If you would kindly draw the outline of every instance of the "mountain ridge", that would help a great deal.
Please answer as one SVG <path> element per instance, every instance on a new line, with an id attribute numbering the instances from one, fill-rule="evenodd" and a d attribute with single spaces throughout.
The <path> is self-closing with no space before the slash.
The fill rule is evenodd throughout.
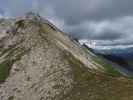
<path id="1" fill-rule="evenodd" d="M 132 95 L 133 89 L 132 85 L 133 81 L 121 75 L 116 76 L 112 76 L 106 73 L 105 67 L 101 64 L 97 63 L 93 60 L 85 49 L 80 44 L 73 42 L 70 38 L 48 21 L 44 19 L 33 14 L 29 14 L 28 16 L 10 20 L 4 20 L 8 22 L 2 22 L 0 25 L 0 33 L 3 35 L 0 35 L 0 78 L 0 100 L 82 100 L 100 100 L 98 99 L 105 100 L 119 99 L 122 100 L 128 100 L 133 97 Z M 123 91 L 120 94 L 119 91 Z M 111 96 L 111 98 L 108 97 Z"/>

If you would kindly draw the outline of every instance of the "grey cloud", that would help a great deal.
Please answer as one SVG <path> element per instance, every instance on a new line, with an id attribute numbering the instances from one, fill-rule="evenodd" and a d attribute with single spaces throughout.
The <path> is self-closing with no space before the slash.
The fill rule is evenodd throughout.
<path id="1" fill-rule="evenodd" d="M 133 10 L 132 12 L 133 6 L 133 0 L 5 0 L 4 3 L 6 15 L 16 16 L 20 16 L 31 10 L 39 13 L 50 20 L 56 25 L 62 28 L 66 33 L 70 33 L 73 37 L 75 37 L 79 39 L 100 40 L 100 41 L 105 40 L 113 40 L 114 44 L 118 44 L 122 43 L 125 44 L 129 44 L 133 43 L 132 38 L 133 40 L 133 34 L 132 36 L 133 30 Z M 0 1 L 0 6 L 3 8 L 1 3 L 4 1 Z M 121 40 L 120 42 L 116 41 L 114 40 Z M 94 25 L 91 23 L 94 22 Z"/>
<path id="2" fill-rule="evenodd" d="M 133 39 L 133 34 L 132 36 L 133 28 L 132 30 L 133 24 L 133 19 L 132 21 L 133 15 L 133 10 L 132 12 L 133 6 L 133 1 L 129 0 L 65 0 L 59 1 L 61 0 L 55 0 L 54 4 L 53 2 L 52 4 L 55 11 L 56 16 L 60 17 L 58 18 L 63 18 L 65 23 L 65 28 L 63 29 L 67 32 L 71 33 L 72 36 L 80 39 L 99 40 L 110 40 L 115 42 L 114 40 L 122 40 L 119 42 L 114 43 L 115 45 L 120 44 L 126 45 L 131 44 L 133 43 L 133 41 L 129 41 Z M 105 25 L 105 27 L 100 29 L 103 31 L 99 32 L 95 32 L 96 29 L 97 31 L 98 25 L 92 27 L 96 28 L 95 29 L 91 29 L 89 26 L 87 27 L 81 23 L 88 22 L 88 24 L 91 24 L 91 22 L 96 22 L 96 24 L 99 24 L 99 22 L 103 22 L 105 21 L 109 21 L 109 24 Z M 132 18 L 128 18 L 128 16 L 130 17 Z"/>
<path id="3" fill-rule="evenodd" d="M 111 30 L 105 30 L 100 34 L 95 36 L 95 35 L 89 38 L 96 40 L 115 40 L 121 38 L 123 35 L 123 33 L 119 33 L 115 31 Z"/>
<path id="4" fill-rule="evenodd" d="M 25 14 L 26 13 L 31 10 L 31 5 L 32 7 L 31 3 L 28 2 L 28 0 L 27 1 L 27 3 L 25 0 L 8 0 L 6 12 L 9 12 L 9 15 L 12 16 L 21 16 Z"/>
<path id="5" fill-rule="evenodd" d="M 128 16 L 133 15 L 132 8 L 133 10 L 133 1 L 131 0 L 28 0 L 8 0 L 7 6 L 7 7 L 14 16 L 17 15 L 21 15 L 33 9 L 41 13 L 44 13 L 49 11 L 49 9 L 47 9 L 47 5 L 50 5 L 51 8 L 54 9 L 55 16 L 60 18 L 63 19 L 64 19 L 65 23 L 69 25 L 73 25 L 78 24 L 86 20 L 100 20 L 111 19 L 120 17 L 124 16 Z"/>
<path id="6" fill-rule="evenodd" d="M 124 16 L 128 16 L 133 15 L 132 8 L 133 10 L 133 1 L 131 0 L 55 0 L 53 4 L 52 2 L 54 8 L 57 15 L 58 16 L 64 18 L 64 19 L 68 25 L 78 24 L 82 22 L 82 21 L 89 20 L 100 20 L 111 19 L 120 17 Z"/>
<path id="7" fill-rule="evenodd" d="M 113 30 L 109 29 L 103 29 L 103 31 L 98 33 L 96 33 L 92 30 L 91 29 L 89 30 L 82 28 L 78 28 L 76 29 L 68 30 L 70 31 L 70 35 L 71 35 L 76 38 L 81 39 L 96 40 L 115 40 L 123 37 L 124 35 L 124 33 L 117 32 Z"/>

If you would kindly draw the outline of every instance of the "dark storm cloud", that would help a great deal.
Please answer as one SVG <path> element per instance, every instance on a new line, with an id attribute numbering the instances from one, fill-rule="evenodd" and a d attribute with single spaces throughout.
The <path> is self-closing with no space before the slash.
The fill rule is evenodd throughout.
<path id="1" fill-rule="evenodd" d="M 71 35 L 75 38 L 82 39 L 97 40 L 112 40 L 110 41 L 114 40 L 124 37 L 124 34 L 122 33 L 120 33 L 116 31 L 109 29 L 104 29 L 102 32 L 96 33 L 92 30 L 90 29 L 91 30 L 87 30 L 83 28 L 79 28 L 75 29 L 71 29 L 73 30 L 69 31 L 70 35 Z"/>
<path id="2" fill-rule="evenodd" d="M 67 32 L 71 33 L 72 36 L 81 39 L 86 39 L 104 40 L 115 40 L 123 38 L 125 35 L 125 40 L 127 41 L 121 41 L 121 43 L 125 44 L 130 44 L 133 43 L 133 41 L 131 41 L 133 38 L 132 34 L 133 30 L 132 28 L 133 26 L 133 10 L 132 12 L 133 6 L 133 1 L 131 0 L 54 0 L 51 4 L 57 17 L 63 19 L 65 24 L 64 26 L 64 30 Z M 103 27 L 102 27 L 101 23 L 104 23 L 104 21 L 108 21 L 109 23 Z M 90 28 L 91 24 L 91 22 L 95 22 L 97 24 L 95 25 Z M 100 32 L 96 30 L 99 28 Z M 88 23 L 86 24 L 85 25 L 81 23 Z M 131 43 L 128 43 L 129 40 L 130 42 Z M 94 28 L 92 29 L 91 29 L 92 27 Z M 87 26 L 88 24 L 88 27 L 85 26 Z"/>
<path id="3" fill-rule="evenodd" d="M 80 39 L 108 40 L 121 40 L 119 41 L 115 41 L 114 45 L 115 44 L 119 43 L 118 44 L 122 43 L 125 44 L 129 44 L 133 43 L 133 34 L 132 36 L 133 30 L 133 0 L 0 0 L 0 9 L 3 9 L 5 17 L 6 16 L 21 16 L 27 12 L 31 11 L 38 12 L 43 16 L 47 18 L 67 33 L 69 33 L 73 36 Z"/>
<path id="4" fill-rule="evenodd" d="M 133 15 L 133 10 L 132 12 L 133 6 L 133 1 L 131 0 L 54 0 L 53 6 L 57 15 L 58 16 L 64 18 L 67 24 L 77 24 L 83 22 L 81 21 L 90 20 L 99 20 L 112 19 L 117 17 L 128 16 Z"/>
<path id="5" fill-rule="evenodd" d="M 132 12 L 133 6 L 133 1 L 131 0 L 2 0 L 2 2 L 9 1 L 7 2 L 8 6 L 7 8 L 8 8 L 12 9 L 10 10 L 13 14 L 14 15 L 20 15 L 20 13 L 23 13 L 27 11 L 30 11 L 31 9 L 32 8 L 35 10 L 36 10 L 41 13 L 43 12 L 43 13 L 47 12 L 52 9 L 54 10 L 55 16 L 59 17 L 60 18 L 64 19 L 65 23 L 66 23 L 69 25 L 78 24 L 86 20 L 95 20 L 99 21 L 100 20 L 111 19 L 126 16 L 132 16 L 133 14 L 133 10 Z M 48 5 L 52 8 L 48 9 L 47 9 L 47 5 Z M 35 7 L 31 7 L 32 6 L 33 6 Z"/>
<path id="6" fill-rule="evenodd" d="M 110 30 L 104 30 L 101 34 L 94 36 L 90 37 L 90 39 L 93 38 L 91 39 L 98 40 L 115 40 L 121 38 L 123 34 L 121 33 L 117 33 L 116 31 Z"/>

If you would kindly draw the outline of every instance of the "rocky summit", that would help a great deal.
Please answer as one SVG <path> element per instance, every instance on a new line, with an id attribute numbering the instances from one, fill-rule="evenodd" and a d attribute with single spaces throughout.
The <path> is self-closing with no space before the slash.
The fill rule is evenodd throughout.
<path id="1" fill-rule="evenodd" d="M 23 17 L 6 19 L 0 19 L 0 100 L 133 100 L 133 82 L 132 78 L 127 77 L 118 72 L 112 68 L 107 64 L 100 62 L 99 58 L 84 47 L 79 44 L 79 43 L 62 32 L 62 31 L 45 19 L 36 14 L 29 13 Z"/>

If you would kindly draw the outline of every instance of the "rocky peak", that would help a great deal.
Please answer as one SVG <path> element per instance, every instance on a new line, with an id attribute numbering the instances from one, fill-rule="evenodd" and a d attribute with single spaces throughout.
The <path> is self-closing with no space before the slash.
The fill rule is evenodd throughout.
<path id="1" fill-rule="evenodd" d="M 28 12 L 27 14 L 26 12 L 25 18 L 27 19 L 36 20 L 40 20 L 41 18 L 42 17 L 38 14 L 33 12 Z"/>
<path id="2" fill-rule="evenodd" d="M 112 77 L 112 76 L 105 73 L 105 69 L 102 64 L 97 63 L 91 58 L 90 54 L 83 49 L 81 45 L 73 41 L 55 26 L 51 23 L 38 15 L 34 13 L 28 13 L 25 18 L 19 18 L 12 20 L 9 19 L 5 22 L 1 22 L 5 25 L 0 24 L 0 84 L 0 100 L 89 100 L 99 100 L 97 99 L 106 100 L 110 100 L 108 99 L 111 95 L 112 99 L 117 99 L 122 100 L 120 99 L 127 96 L 130 98 L 126 100 L 132 100 L 132 92 L 133 92 L 132 88 L 133 81 L 121 76 Z M 123 92 L 120 95 L 119 91 Z M 8 22 L 11 24 L 5 24 Z"/>
<path id="3" fill-rule="evenodd" d="M 59 31 L 58 31 L 56 27 L 49 22 L 45 20 L 39 16 L 34 14 L 35 13 L 30 13 L 24 18 L 19 18 L 15 20 L 11 20 L 13 24 L 8 24 L 3 27 L 3 33 L 6 32 L 5 36 L 2 36 L 0 44 L 1 45 L 0 52 L 0 100 L 7 100 L 11 98 L 12 96 L 16 99 L 21 100 L 25 99 L 26 100 L 36 100 L 40 99 L 45 100 L 51 100 L 54 98 L 57 100 L 61 99 L 65 94 L 66 96 L 67 92 L 71 90 L 73 86 L 72 85 L 74 81 L 73 78 L 72 70 L 72 66 L 76 64 L 79 66 L 83 65 L 87 67 L 87 66 L 93 69 L 93 65 L 89 66 L 89 62 L 86 58 L 85 54 L 78 45 L 74 43 L 65 35 Z M 7 30 L 6 27 L 10 27 Z M 83 63 L 80 62 L 83 61 Z"/>

